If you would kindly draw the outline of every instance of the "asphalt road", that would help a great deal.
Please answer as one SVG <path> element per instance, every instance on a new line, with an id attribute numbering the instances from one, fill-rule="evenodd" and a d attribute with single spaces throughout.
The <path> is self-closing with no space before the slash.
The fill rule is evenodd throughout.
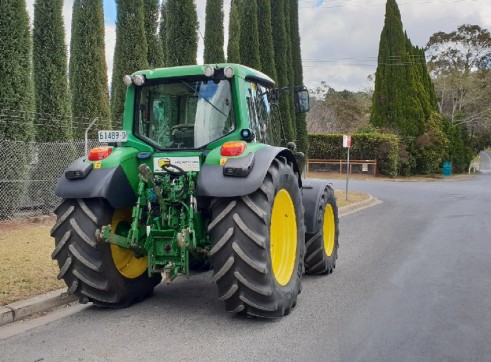
<path id="1" fill-rule="evenodd" d="M 483 174 L 473 180 L 450 182 L 350 182 L 350 190 L 368 192 L 384 202 L 378 205 L 342 218 L 339 257 L 335 273 L 327 277 L 306 276 L 296 309 L 286 318 L 268 321 L 235 317 L 225 313 L 207 274 L 195 275 L 189 280 L 181 279 L 169 285 L 160 285 L 151 299 L 126 310 L 104 310 L 92 307 L 76 307 L 37 319 L 0 328 L 0 361 L 133 361 L 419 361 L 491 361 L 491 174 Z M 335 180 L 335 188 L 344 189 L 344 180 Z"/>

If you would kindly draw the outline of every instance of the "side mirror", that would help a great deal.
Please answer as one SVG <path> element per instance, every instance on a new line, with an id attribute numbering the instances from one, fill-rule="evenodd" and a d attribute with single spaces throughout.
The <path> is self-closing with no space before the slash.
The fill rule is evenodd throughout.
<path id="1" fill-rule="evenodd" d="M 296 88 L 295 89 L 294 93 L 295 105 L 295 109 L 297 113 L 303 113 L 308 112 L 310 108 L 309 101 L 309 94 L 308 90 L 305 86 L 301 86 Z"/>

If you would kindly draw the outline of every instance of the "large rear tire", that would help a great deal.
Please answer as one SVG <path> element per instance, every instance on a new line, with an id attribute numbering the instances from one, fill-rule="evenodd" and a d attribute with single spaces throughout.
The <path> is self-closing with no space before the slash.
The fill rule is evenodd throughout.
<path id="1" fill-rule="evenodd" d="M 307 233 L 305 238 L 306 242 L 306 247 L 305 262 L 306 272 L 310 274 L 331 274 L 336 265 L 338 246 L 339 226 L 338 209 L 333 189 L 329 186 L 326 186 L 317 203 L 318 213 L 318 218 L 317 222 L 318 228 L 318 232 L 311 234 Z"/>
<path id="2" fill-rule="evenodd" d="M 215 198 L 211 204 L 212 220 L 208 229 L 213 244 L 209 254 L 214 273 L 213 280 L 218 285 L 219 298 L 225 302 L 225 308 L 228 312 L 268 318 L 280 317 L 289 313 L 296 303 L 297 297 L 301 290 L 301 279 L 303 272 L 303 259 L 305 251 L 305 233 L 303 220 L 304 214 L 298 179 L 291 165 L 287 164 L 286 159 L 282 158 L 273 161 L 260 188 L 252 194 L 236 198 Z"/>
<path id="3" fill-rule="evenodd" d="M 102 199 L 66 199 L 56 208 L 57 221 L 51 231 L 51 235 L 55 238 L 55 249 L 52 254 L 52 258 L 57 260 L 60 268 L 58 279 L 63 279 L 68 287 L 68 293 L 78 296 L 80 303 L 92 302 L 98 306 L 114 308 L 123 308 L 140 301 L 151 295 L 154 287 L 161 281 L 161 274 L 156 274 L 148 278 L 146 262 L 140 258 L 135 258 L 130 250 L 96 241 L 96 230 L 105 225 L 112 224 L 112 231 L 118 233 L 119 230 L 127 230 L 129 221 L 126 210 L 115 210 Z"/>

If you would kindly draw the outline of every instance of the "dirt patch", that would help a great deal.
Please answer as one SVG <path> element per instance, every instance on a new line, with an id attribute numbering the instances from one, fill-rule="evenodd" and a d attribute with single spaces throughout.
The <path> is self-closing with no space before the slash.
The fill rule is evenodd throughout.
<path id="1" fill-rule="evenodd" d="M 35 228 L 42 226 L 50 226 L 54 225 L 56 219 L 55 215 L 42 215 L 40 216 L 31 217 L 24 219 L 19 219 L 3 221 L 0 221 L 0 232 L 8 232 L 22 229 Z"/>

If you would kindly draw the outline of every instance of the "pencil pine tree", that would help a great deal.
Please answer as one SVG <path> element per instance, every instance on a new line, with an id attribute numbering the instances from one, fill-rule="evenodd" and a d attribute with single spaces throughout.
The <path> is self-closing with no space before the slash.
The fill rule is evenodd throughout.
<path id="1" fill-rule="evenodd" d="M 269 76 L 276 81 L 276 72 L 273 42 L 273 32 L 271 22 L 271 0 L 257 0 L 257 7 L 258 11 L 257 15 L 258 21 L 258 25 L 261 29 L 261 44 L 259 48 L 260 53 L 261 67 L 262 65 L 261 71 Z"/>
<path id="2" fill-rule="evenodd" d="M 240 41 L 239 46 L 241 63 L 252 68 L 260 70 L 261 68 L 261 64 L 259 48 L 260 47 L 257 14 L 257 4 L 256 0 L 248 0 L 239 2 L 240 26 Z"/>
<path id="3" fill-rule="evenodd" d="M 2 198 L 0 205 L 0 220 L 11 218 L 19 206 L 25 183 L 20 181 L 25 179 L 30 156 L 26 142 L 31 141 L 34 135 L 33 118 L 34 107 L 33 92 L 33 86 L 31 76 L 31 41 L 29 29 L 29 22 L 25 0 L 2 0 L 0 15 L 0 42 L 2 49 L 0 56 L 0 72 L 5 75 L 0 90 L 0 145 L 2 159 L 9 162 L 0 162 L 0 175 L 4 182 L 0 182 L 0 194 Z"/>
<path id="4" fill-rule="evenodd" d="M 54 0 L 48 1 L 36 0 L 34 7 L 33 46 L 33 59 L 36 114 L 36 141 L 43 142 L 66 141 L 72 139 L 71 107 L 68 89 L 67 66 L 67 52 L 65 42 L 65 32 L 62 14 L 63 0 Z"/>
<path id="5" fill-rule="evenodd" d="M 105 57 L 104 28 L 104 20 L 102 0 L 74 0 L 73 5 L 69 69 L 69 83 L 72 101 L 72 110 L 74 139 L 83 139 L 86 128 L 94 118 L 99 118 L 90 135 L 95 138 L 96 130 L 111 128 L 107 69 Z"/>
<path id="6" fill-rule="evenodd" d="M 241 63 L 240 54 L 240 20 L 239 7 L 238 0 L 231 0 L 230 14 L 229 23 L 228 33 L 229 37 L 228 39 L 227 54 L 227 62 L 232 63 Z"/>
<path id="7" fill-rule="evenodd" d="M 159 36 L 162 49 L 162 53 L 163 57 L 162 59 L 162 63 L 163 67 L 168 65 L 167 54 L 167 21 L 166 0 L 162 0 L 160 12 Z"/>
<path id="8" fill-rule="evenodd" d="M 44 212 L 52 212 L 54 205 L 57 201 L 54 192 L 56 181 L 62 174 L 66 165 L 61 162 L 52 162 L 58 158 L 60 151 L 58 147 L 53 147 L 52 142 L 69 142 L 72 138 L 72 129 L 70 95 L 68 89 L 67 66 L 67 54 L 65 42 L 65 32 L 62 14 L 63 0 L 36 0 L 34 7 L 33 45 L 33 61 L 36 111 L 35 124 L 38 155 L 38 160 L 34 173 L 49 181 L 31 183 L 29 190 L 29 196 L 42 200 Z M 74 148 L 66 145 L 64 149 L 65 155 L 70 158 L 75 158 Z"/>
<path id="9" fill-rule="evenodd" d="M 159 0 L 144 0 L 144 23 L 147 46 L 147 56 L 148 66 L 151 68 L 158 68 L 164 66 L 164 60 L 162 44 L 158 34 L 159 22 L 159 15 L 160 11 L 159 4 Z"/>
<path id="10" fill-rule="evenodd" d="M 223 51 L 224 43 L 224 35 L 223 20 L 224 16 L 223 11 L 223 0 L 207 0 L 206 7 L 206 14 L 204 42 L 204 63 L 223 63 L 225 60 L 224 49 Z"/>
<path id="11" fill-rule="evenodd" d="M 271 16 L 272 28 L 276 30 L 273 33 L 273 39 L 274 53 L 278 87 L 285 87 L 289 85 L 287 56 L 288 48 L 288 40 L 286 31 L 285 4 L 283 3 L 287 0 L 271 0 L 271 8 L 272 18 Z M 284 137 L 286 142 L 295 140 L 294 131 L 291 119 L 291 97 L 287 94 L 281 94 L 280 96 L 279 103 L 285 135 L 281 135 L 282 139 Z"/>
<path id="12" fill-rule="evenodd" d="M 415 87 L 414 71 L 410 54 L 412 49 L 406 49 L 409 43 L 404 32 L 399 9 L 395 0 L 388 0 L 386 6 L 385 23 L 381 34 L 375 83 L 375 88 L 372 100 L 371 122 L 378 127 L 393 129 L 399 131 L 403 137 L 416 137 L 424 131 L 425 121 L 425 114 Z"/>
<path id="13" fill-rule="evenodd" d="M 111 90 L 111 106 L 112 124 L 115 129 L 121 128 L 123 120 L 124 106 L 126 94 L 126 86 L 123 82 L 124 75 L 131 74 L 137 71 L 148 67 L 147 54 L 148 48 L 146 39 L 144 17 L 144 9 L 143 0 L 116 0 L 117 10 L 116 41 L 114 57 Z"/>
<path id="14" fill-rule="evenodd" d="M 293 81 L 293 86 L 298 86 L 303 85 L 303 72 L 301 52 L 301 42 L 299 30 L 298 1 L 296 0 L 289 0 L 290 4 L 290 31 L 291 53 L 292 59 Z M 298 150 L 307 155 L 308 151 L 308 137 L 306 120 L 306 116 L 305 112 L 300 114 L 296 114 L 294 121 L 296 125 L 296 141 Z"/>
<path id="15" fill-rule="evenodd" d="M 166 18 L 167 60 L 169 66 L 196 64 L 197 58 L 198 30 L 198 22 L 196 6 L 194 0 L 166 0 Z"/>

